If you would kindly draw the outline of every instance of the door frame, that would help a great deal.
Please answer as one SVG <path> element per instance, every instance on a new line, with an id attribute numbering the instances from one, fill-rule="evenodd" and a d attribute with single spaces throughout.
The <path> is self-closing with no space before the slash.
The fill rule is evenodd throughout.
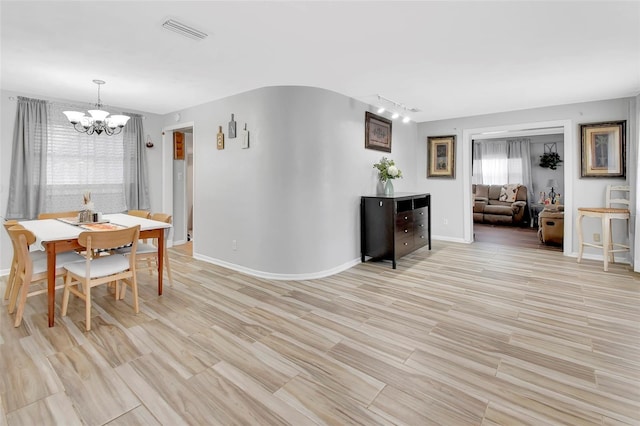
<path id="1" fill-rule="evenodd" d="M 465 208 L 463 210 L 463 240 L 468 243 L 473 243 L 472 184 L 471 168 L 472 142 L 475 137 L 491 134 L 496 135 L 503 132 L 508 138 L 516 133 L 521 137 L 528 132 L 538 134 L 542 129 L 546 129 L 562 127 L 564 138 L 564 158 L 563 162 L 564 174 L 564 208 L 565 212 L 564 221 L 564 229 L 563 252 L 565 256 L 573 253 L 573 214 L 573 176 L 575 176 L 576 158 L 575 160 L 576 144 L 573 135 L 573 120 L 556 120 L 552 121 L 535 122 L 477 128 L 463 129 L 462 146 L 463 198 Z"/>
<path id="2" fill-rule="evenodd" d="M 175 213 L 173 204 L 174 200 L 173 187 L 174 176 L 173 171 L 173 131 L 187 128 L 191 128 L 193 132 L 193 149 L 195 153 L 196 139 L 196 129 L 195 122 L 189 121 L 163 127 L 162 132 L 162 201 L 161 203 L 163 212 L 170 212 L 175 219 Z M 183 204 L 181 213 L 184 225 L 184 234 L 186 237 L 187 229 L 187 211 L 186 203 Z M 194 154 L 193 175 L 193 201 L 195 206 L 196 200 L 196 182 L 195 177 L 196 173 L 195 158 Z M 194 223 L 193 227 L 195 228 L 195 218 L 196 213 L 194 207 Z M 193 229 L 193 233 L 195 234 L 195 229 Z"/>

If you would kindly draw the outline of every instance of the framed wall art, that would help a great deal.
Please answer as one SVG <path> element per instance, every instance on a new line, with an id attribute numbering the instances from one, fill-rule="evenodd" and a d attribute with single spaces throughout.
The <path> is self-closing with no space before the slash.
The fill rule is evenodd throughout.
<path id="1" fill-rule="evenodd" d="M 625 146 L 626 130 L 626 121 L 618 121 L 614 122 L 590 123 L 580 125 L 581 131 L 581 177 L 625 177 L 626 171 L 626 150 Z"/>
<path id="2" fill-rule="evenodd" d="M 387 152 L 391 153 L 392 131 L 392 124 L 391 120 L 382 117 L 369 112 L 365 112 L 365 148 Z"/>
<path id="3" fill-rule="evenodd" d="M 428 137 L 427 142 L 427 177 L 432 177 L 455 178 L 455 147 L 456 135 L 451 135 L 449 136 L 440 136 Z"/>

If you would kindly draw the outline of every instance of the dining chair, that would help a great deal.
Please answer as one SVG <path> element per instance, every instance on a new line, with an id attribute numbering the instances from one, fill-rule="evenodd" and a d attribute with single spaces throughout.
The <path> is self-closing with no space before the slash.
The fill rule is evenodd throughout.
<path id="1" fill-rule="evenodd" d="M 53 219 L 64 218 L 73 217 L 78 218 L 78 216 L 80 212 L 78 211 L 68 211 L 64 212 L 47 212 L 41 213 L 37 216 L 39 220 L 46 219 Z"/>
<path id="2" fill-rule="evenodd" d="M 144 210 L 128 210 L 126 214 L 144 218 L 146 219 L 150 218 L 150 214 L 151 215 L 150 211 Z"/>
<path id="3" fill-rule="evenodd" d="M 147 240 L 139 243 L 135 255 L 137 261 L 146 261 L 149 273 L 152 276 L 154 268 L 151 260 L 155 261 L 155 268 L 157 271 L 158 257 L 157 239 L 153 239 L 152 243 Z M 173 286 L 173 282 L 172 275 L 167 248 L 166 240 L 168 236 L 168 232 L 165 232 L 165 242 L 163 252 L 163 262 L 166 268 L 170 284 L 170 286 Z M 172 222 L 172 216 L 164 213 L 152 213 L 149 219 L 153 220 L 171 224 Z M 130 247 L 124 247 L 116 250 L 115 252 L 119 254 L 128 255 L 130 254 Z"/>
<path id="4" fill-rule="evenodd" d="M 10 296 L 12 288 L 14 283 L 15 271 L 17 267 L 17 254 L 14 249 L 13 252 L 11 264 L 8 277 L 6 283 L 4 295 L 4 300 L 8 300 Z M 17 220 L 6 220 L 3 224 L 5 230 L 10 239 L 10 235 L 8 233 L 8 229 L 19 224 Z"/>
<path id="5" fill-rule="evenodd" d="M 625 252 L 630 252 L 630 246 L 625 244 L 617 243 L 613 242 L 612 231 L 612 220 L 617 219 L 626 220 L 628 230 L 630 215 L 630 186 L 618 186 L 608 185 L 606 189 L 605 202 L 605 207 L 579 208 L 576 222 L 579 250 L 577 262 L 581 263 L 583 252 L 585 246 L 598 248 L 603 250 L 604 271 L 608 271 L 609 262 L 615 263 L 615 258 L 614 253 Z M 582 227 L 582 222 L 584 217 L 591 217 L 600 219 L 602 228 L 602 240 L 601 244 L 594 242 L 585 242 Z M 614 194 L 620 194 L 615 197 Z M 622 207 L 613 207 L 617 205 Z"/>
<path id="6" fill-rule="evenodd" d="M 45 252 L 31 252 L 29 248 L 36 240 L 35 235 L 30 231 L 17 224 L 7 230 L 10 236 L 17 262 L 14 273 L 13 284 L 11 288 L 8 311 L 11 315 L 17 306 L 16 318 L 13 326 L 18 327 L 21 323 L 23 316 L 27 298 L 48 292 L 47 283 L 47 257 L 39 254 Z M 64 267 L 74 262 L 81 262 L 85 258 L 73 251 L 56 254 L 56 277 L 63 277 L 65 272 Z M 30 290 L 31 286 L 37 283 L 45 284 L 34 290 Z M 61 284 L 55 288 L 62 288 Z"/>
<path id="7" fill-rule="evenodd" d="M 78 262 L 65 265 L 66 270 L 62 306 L 62 316 L 66 316 L 67 312 L 70 293 L 85 301 L 85 330 L 90 332 L 91 324 L 91 288 L 103 284 L 115 282 L 115 299 L 123 299 L 125 284 L 132 288 L 134 309 L 135 313 L 139 313 L 138 293 L 135 264 L 135 255 L 139 237 L 140 225 L 129 228 L 104 231 L 88 231 L 80 233 L 78 241 L 89 253 L 96 249 L 107 249 L 131 244 L 131 252 L 133 256 L 129 257 L 118 254 L 107 254 L 100 256 L 86 258 L 84 262 Z M 123 292 L 119 294 L 118 281 L 123 283 Z"/>

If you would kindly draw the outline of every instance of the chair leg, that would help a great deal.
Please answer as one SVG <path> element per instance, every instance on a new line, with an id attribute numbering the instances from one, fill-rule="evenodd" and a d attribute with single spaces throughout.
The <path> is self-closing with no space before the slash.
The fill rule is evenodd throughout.
<path id="1" fill-rule="evenodd" d="M 27 271 L 23 276 L 20 294 L 20 298 L 19 302 L 17 306 L 16 319 L 15 317 L 14 327 L 19 327 L 21 323 L 25 307 L 28 294 L 29 286 L 31 279 L 31 273 Z"/>
<path id="2" fill-rule="evenodd" d="M 86 296 L 85 303 L 85 325 L 86 331 L 90 331 L 91 325 L 91 289 L 88 284 L 85 284 L 85 298 Z"/>
<path id="3" fill-rule="evenodd" d="M 9 298 L 9 302 L 8 311 L 10 315 L 14 312 L 17 302 L 21 287 L 22 287 L 24 278 L 21 273 L 16 274 Z"/>
<path id="4" fill-rule="evenodd" d="M 134 310 L 136 314 L 139 312 L 138 290 L 136 276 L 135 274 L 131 277 L 130 281 L 132 288 L 133 297 L 134 305 Z"/>
<path id="5" fill-rule="evenodd" d="M 63 294 L 62 303 L 62 310 L 61 315 L 66 317 L 67 313 L 68 305 L 70 293 L 70 289 L 72 277 L 68 272 L 65 276 L 64 290 Z"/>
<path id="6" fill-rule="evenodd" d="M 612 222 L 611 218 L 607 218 L 608 223 L 609 227 L 609 239 L 610 245 L 609 243 L 610 257 L 610 263 L 615 263 L 615 254 L 613 250 L 614 248 L 613 238 L 612 227 Z"/>
<path id="7" fill-rule="evenodd" d="M 606 216 L 603 214 L 602 221 L 602 244 L 604 264 L 604 272 L 608 271 L 609 261 L 611 253 L 610 252 L 611 237 L 609 224 Z"/>
<path id="8" fill-rule="evenodd" d="M 171 269 L 170 265 L 169 258 L 166 248 L 166 244 L 165 243 L 164 250 L 164 264 L 166 265 L 170 286 L 173 287 L 173 281 Z"/>
<path id="9" fill-rule="evenodd" d="M 17 261 L 14 256 L 12 260 L 11 266 L 10 273 L 7 280 L 4 295 L 4 300 L 8 300 L 12 291 L 13 286 L 14 284 L 17 267 Z"/>
<path id="10" fill-rule="evenodd" d="M 582 257 L 583 256 L 584 244 L 583 246 L 584 241 L 582 229 L 582 221 L 584 217 L 579 211 L 578 213 L 576 223 L 577 228 L 578 244 L 579 250 L 577 259 L 577 263 L 581 263 Z"/>

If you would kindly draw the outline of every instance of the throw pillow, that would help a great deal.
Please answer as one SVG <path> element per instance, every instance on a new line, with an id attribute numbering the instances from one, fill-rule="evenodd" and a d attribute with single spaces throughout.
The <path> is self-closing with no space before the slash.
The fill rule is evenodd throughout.
<path id="1" fill-rule="evenodd" d="M 515 202 L 517 193 L 520 186 L 520 184 L 507 184 L 502 186 L 501 191 L 499 198 L 499 201 L 508 202 Z"/>

